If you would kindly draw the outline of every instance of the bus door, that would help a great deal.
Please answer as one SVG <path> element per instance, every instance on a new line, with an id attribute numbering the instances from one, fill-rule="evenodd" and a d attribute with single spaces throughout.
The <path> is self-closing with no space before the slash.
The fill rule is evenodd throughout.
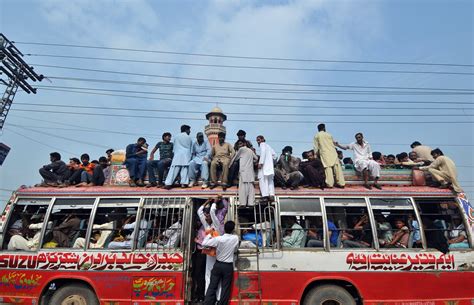
<path id="1" fill-rule="evenodd" d="M 140 273 L 133 276 L 131 290 L 132 304 L 150 304 L 150 302 L 164 303 L 169 302 L 184 301 L 184 295 L 186 276 L 186 253 L 185 248 L 188 242 L 184 237 L 186 228 L 185 197 L 158 197 L 156 198 L 145 198 L 141 209 L 138 215 L 140 225 L 144 234 L 140 234 L 136 239 L 134 255 L 138 255 L 147 258 L 148 263 L 142 268 Z"/>

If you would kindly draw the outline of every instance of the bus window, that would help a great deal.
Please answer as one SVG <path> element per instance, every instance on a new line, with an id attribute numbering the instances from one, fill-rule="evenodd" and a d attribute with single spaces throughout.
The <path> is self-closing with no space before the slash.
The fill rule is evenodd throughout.
<path id="1" fill-rule="evenodd" d="M 410 199 L 402 198 L 371 198 L 370 200 L 374 216 L 377 231 L 379 246 L 382 248 L 404 248 L 421 247 L 421 239 L 419 226 L 419 222 L 416 217 L 413 206 Z"/>
<path id="2" fill-rule="evenodd" d="M 241 241 L 240 248 L 254 248 L 258 245 L 259 248 L 263 247 L 268 248 L 276 245 L 275 222 L 275 209 L 271 207 L 266 207 L 264 208 L 260 206 L 251 207 L 239 206 L 237 209 L 237 223 Z"/>
<path id="3" fill-rule="evenodd" d="M 48 222 L 52 223 L 51 228 L 47 228 L 43 241 L 43 248 L 72 248 L 77 238 L 85 236 L 89 219 L 95 199 L 93 198 L 78 198 L 74 199 L 66 198 L 60 198 L 55 201 L 52 211 L 48 218 Z"/>
<path id="4" fill-rule="evenodd" d="M 372 229 L 370 219 L 365 201 L 363 198 L 325 198 L 324 200 L 326 208 L 326 212 L 328 221 L 328 227 L 332 227 L 332 231 L 330 243 L 331 248 L 369 248 L 374 247 Z"/>
<path id="5" fill-rule="evenodd" d="M 87 248 L 92 249 L 102 249 L 107 248 L 112 241 L 122 242 L 125 237 L 121 235 L 121 230 L 128 215 L 135 215 L 140 199 L 141 198 L 101 198 L 98 205 L 94 218 Z M 86 238 L 82 237 L 78 237 L 74 243 L 73 248 L 84 248 L 86 245 Z"/>
<path id="6" fill-rule="evenodd" d="M 458 204 L 453 198 L 439 199 L 424 199 L 415 199 L 415 202 L 420 212 L 427 245 L 428 248 L 433 248 L 445 253 L 449 250 L 449 251 L 466 249 L 471 247 L 466 231 L 466 221 L 463 217 Z"/>
<path id="7" fill-rule="evenodd" d="M 15 251 L 35 251 L 38 247 L 40 242 L 41 232 L 43 225 L 45 215 L 51 200 L 50 198 L 42 198 L 38 199 L 19 199 L 12 210 L 10 212 L 10 218 L 7 227 L 2 248 Z"/>
<path id="8" fill-rule="evenodd" d="M 324 230 L 322 224 L 322 217 L 320 199 L 318 198 L 279 198 L 279 204 L 281 220 L 281 226 L 282 248 L 303 248 L 307 247 L 314 248 L 324 248 Z"/>
<path id="9" fill-rule="evenodd" d="M 156 250 L 174 250 L 179 248 L 181 243 L 182 222 L 182 218 L 185 205 L 185 198 L 146 198 L 141 215 L 142 222 L 147 224 L 147 229 L 145 235 L 137 240 L 137 249 Z"/>

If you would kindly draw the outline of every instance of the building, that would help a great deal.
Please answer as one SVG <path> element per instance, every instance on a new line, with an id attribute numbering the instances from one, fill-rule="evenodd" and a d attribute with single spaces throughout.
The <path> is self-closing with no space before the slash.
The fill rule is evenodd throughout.
<path id="1" fill-rule="evenodd" d="M 208 120 L 209 124 L 205 126 L 205 132 L 212 147 L 213 146 L 218 143 L 218 133 L 222 132 L 226 132 L 225 126 L 223 126 L 223 122 L 226 121 L 227 117 L 223 112 L 222 109 L 216 106 L 206 115 L 206 119 Z"/>

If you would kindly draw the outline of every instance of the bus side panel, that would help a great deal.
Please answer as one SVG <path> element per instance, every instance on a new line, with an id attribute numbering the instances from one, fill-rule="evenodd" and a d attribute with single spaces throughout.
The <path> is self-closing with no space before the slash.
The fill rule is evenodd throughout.
<path id="1" fill-rule="evenodd" d="M 441 304 L 445 305 L 445 301 L 455 301 L 451 304 L 473 304 L 474 298 L 474 290 L 472 286 L 474 282 L 474 272 L 469 271 L 459 272 L 301 272 L 291 271 L 289 272 L 261 272 L 261 281 L 262 299 L 265 303 L 269 303 L 281 305 L 286 304 L 291 305 L 298 304 L 306 287 L 314 281 L 322 280 L 344 280 L 353 284 L 358 291 L 365 304 L 400 304 L 400 301 L 424 301 L 422 305 Z M 232 301 L 238 304 L 239 298 L 239 289 L 237 285 L 237 273 L 235 271 L 232 297 Z M 245 301 L 250 304 L 257 304 L 258 298 L 248 299 L 244 297 Z M 245 294 L 245 289 L 240 290 L 241 296 Z"/>
<path id="2" fill-rule="evenodd" d="M 38 304 L 39 297 L 44 289 L 49 289 L 49 282 L 56 280 L 80 280 L 89 283 L 93 288 L 102 304 L 106 304 L 112 302 L 115 304 L 131 304 L 131 301 L 140 304 L 150 304 L 151 301 L 158 301 L 162 303 L 170 302 L 174 303 L 179 302 L 183 303 L 184 298 L 182 294 L 183 289 L 182 284 L 183 283 L 182 272 L 167 271 L 153 272 L 98 272 L 94 271 L 74 272 L 65 272 L 30 270 L 0 270 L 0 304 L 9 303 Z"/>

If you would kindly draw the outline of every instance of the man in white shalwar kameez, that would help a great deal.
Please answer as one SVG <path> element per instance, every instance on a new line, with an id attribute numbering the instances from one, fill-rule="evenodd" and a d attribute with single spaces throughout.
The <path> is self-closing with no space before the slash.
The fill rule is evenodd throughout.
<path id="1" fill-rule="evenodd" d="M 265 138 L 261 135 L 259 135 L 256 140 L 260 148 L 260 156 L 258 164 L 258 173 L 259 185 L 262 198 L 271 201 L 275 195 L 274 180 L 274 160 L 276 156 L 275 152 L 269 145 L 265 143 Z"/>
<path id="2" fill-rule="evenodd" d="M 255 199 L 254 179 L 255 181 L 254 161 L 258 161 L 258 158 L 252 149 L 248 148 L 245 142 L 239 140 L 237 144 L 239 148 L 237 152 L 234 156 L 230 163 L 232 165 L 235 161 L 239 161 L 239 205 L 242 206 L 254 205 Z"/>
<path id="3" fill-rule="evenodd" d="M 186 125 L 182 125 L 180 134 L 176 136 L 173 145 L 173 157 L 171 165 L 165 183 L 165 189 L 171 189 L 174 182 L 178 174 L 180 174 L 180 183 L 182 188 L 188 187 L 189 181 L 188 170 L 191 159 L 192 153 L 192 147 L 193 143 L 191 138 L 189 135 L 191 130 L 190 126 Z"/>
<path id="4" fill-rule="evenodd" d="M 380 164 L 372 159 L 372 152 L 370 144 L 364 140 L 362 132 L 355 135 L 356 142 L 346 145 L 336 143 L 336 146 L 344 150 L 349 149 L 353 150 L 354 156 L 354 164 L 355 168 L 358 172 L 362 173 L 364 181 L 364 186 L 368 189 L 372 188 L 368 183 L 369 173 L 374 179 L 374 187 L 381 190 L 381 186 L 377 183 L 380 176 L 381 169 Z"/>

